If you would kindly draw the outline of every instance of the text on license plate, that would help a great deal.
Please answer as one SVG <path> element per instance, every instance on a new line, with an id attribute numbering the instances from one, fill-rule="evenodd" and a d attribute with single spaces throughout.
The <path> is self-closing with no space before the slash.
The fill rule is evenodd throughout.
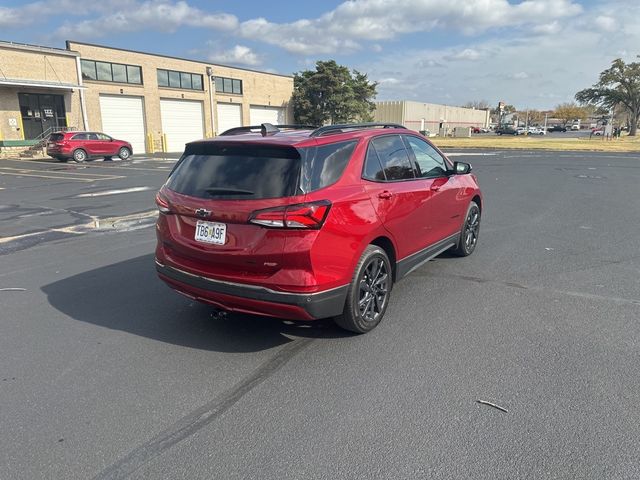
<path id="1" fill-rule="evenodd" d="M 195 240 L 197 241 L 221 245 L 224 245 L 226 240 L 226 224 L 202 221 L 197 221 L 195 229 Z"/>

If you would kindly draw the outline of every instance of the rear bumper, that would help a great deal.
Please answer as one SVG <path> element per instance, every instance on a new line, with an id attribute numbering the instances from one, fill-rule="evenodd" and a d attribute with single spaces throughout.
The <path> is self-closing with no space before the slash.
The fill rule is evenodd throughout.
<path id="1" fill-rule="evenodd" d="M 276 291 L 265 287 L 217 280 L 187 272 L 183 270 L 163 264 L 156 259 L 156 269 L 161 279 L 166 282 L 169 286 L 194 299 L 233 311 L 290 319 L 310 320 L 331 317 L 341 314 L 343 310 L 348 290 L 348 285 L 313 293 L 296 293 Z"/>

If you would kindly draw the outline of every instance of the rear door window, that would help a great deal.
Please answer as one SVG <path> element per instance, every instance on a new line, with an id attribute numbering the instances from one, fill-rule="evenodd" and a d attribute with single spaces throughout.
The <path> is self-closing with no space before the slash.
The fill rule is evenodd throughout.
<path id="1" fill-rule="evenodd" d="M 260 199 L 285 197 L 295 195 L 299 187 L 300 169 L 300 154 L 295 148 L 258 145 L 193 144 L 188 146 L 183 157 L 172 172 L 167 182 L 167 187 L 178 193 L 201 198 L 218 199 Z"/>
<path id="2" fill-rule="evenodd" d="M 393 181 L 411 179 L 415 178 L 413 169 L 410 162 L 404 143 L 399 135 L 385 135 L 374 138 L 370 143 L 369 149 L 374 149 L 377 155 L 387 181 Z"/>
<path id="3" fill-rule="evenodd" d="M 58 142 L 63 140 L 64 139 L 64 135 L 59 133 L 55 133 L 50 135 L 49 140 L 53 142 Z"/>

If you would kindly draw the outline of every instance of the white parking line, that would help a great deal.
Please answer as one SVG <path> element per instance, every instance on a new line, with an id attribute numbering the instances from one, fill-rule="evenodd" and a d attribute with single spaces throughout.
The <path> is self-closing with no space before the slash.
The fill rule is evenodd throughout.
<path id="1" fill-rule="evenodd" d="M 145 186 L 139 187 L 133 187 L 124 189 L 120 189 L 103 191 L 75 195 L 74 198 L 80 198 L 97 197 L 113 195 L 128 193 L 132 193 L 136 192 L 147 191 L 151 189 L 151 187 Z"/>

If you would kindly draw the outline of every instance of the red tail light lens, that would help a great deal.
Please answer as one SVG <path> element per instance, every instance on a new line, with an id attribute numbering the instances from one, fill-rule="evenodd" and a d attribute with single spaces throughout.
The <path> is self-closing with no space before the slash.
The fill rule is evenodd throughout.
<path id="1" fill-rule="evenodd" d="M 329 201 L 323 200 L 323 201 L 272 208 L 253 212 L 248 222 L 268 227 L 277 228 L 306 229 L 319 229 L 323 224 L 328 214 L 331 204 Z"/>
<path id="2" fill-rule="evenodd" d="M 161 192 L 156 193 L 155 201 L 157 206 L 160 213 L 166 214 L 170 214 L 171 212 L 170 205 L 167 199 L 163 196 Z"/>

